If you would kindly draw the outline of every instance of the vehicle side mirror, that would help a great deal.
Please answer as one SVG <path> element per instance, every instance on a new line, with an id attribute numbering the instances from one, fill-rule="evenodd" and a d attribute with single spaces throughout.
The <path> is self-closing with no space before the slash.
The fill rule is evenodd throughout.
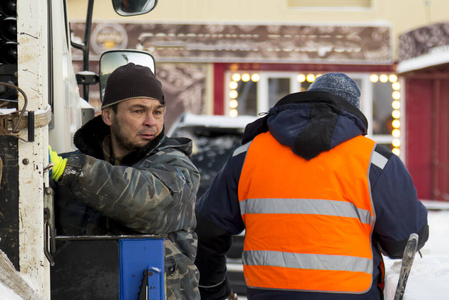
<path id="1" fill-rule="evenodd" d="M 112 0 L 113 6 L 116 13 L 122 16 L 133 16 L 147 13 L 151 11 L 155 8 L 157 4 L 157 0 Z"/>
<path id="2" fill-rule="evenodd" d="M 132 62 L 133 64 L 149 67 L 156 76 L 155 61 L 153 57 L 149 52 L 136 50 L 129 50 L 125 49 L 123 50 L 113 50 L 104 52 L 101 56 L 99 61 L 100 77 L 99 84 L 100 82 L 100 99 L 103 103 L 103 99 L 107 80 L 110 74 L 117 68 L 121 66 Z"/>

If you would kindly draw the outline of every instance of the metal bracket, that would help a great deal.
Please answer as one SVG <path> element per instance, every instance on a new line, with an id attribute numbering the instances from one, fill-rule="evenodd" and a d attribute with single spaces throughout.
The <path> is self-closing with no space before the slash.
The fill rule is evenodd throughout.
<path id="1" fill-rule="evenodd" d="M 162 271 L 158 268 L 154 267 L 150 267 L 145 269 L 143 273 L 143 277 L 142 282 L 138 296 L 138 300 L 161 299 L 160 285 L 160 281 L 164 279 L 160 277 L 162 277 Z"/>
<path id="2" fill-rule="evenodd" d="M 26 142 L 34 142 L 34 129 L 37 127 L 42 127 L 50 123 L 51 117 L 51 109 L 45 112 L 45 114 L 40 114 L 35 118 L 35 111 L 27 111 L 26 109 L 28 102 L 27 96 L 23 90 L 13 84 L 2 82 L 0 82 L 0 85 L 2 85 L 15 89 L 23 95 L 24 101 L 23 109 L 19 112 L 15 111 L 8 114 L 0 115 L 0 135 L 5 135 L 14 136 Z M 27 141 L 19 136 L 20 129 L 28 128 L 28 136 Z"/>
<path id="3" fill-rule="evenodd" d="M 54 190 L 50 187 L 45 187 L 44 192 L 44 220 L 45 232 L 44 251 L 45 255 L 49 261 L 51 266 L 54 266 L 55 263 L 52 254 L 55 253 L 56 248 L 55 229 L 55 224 L 54 201 Z"/>

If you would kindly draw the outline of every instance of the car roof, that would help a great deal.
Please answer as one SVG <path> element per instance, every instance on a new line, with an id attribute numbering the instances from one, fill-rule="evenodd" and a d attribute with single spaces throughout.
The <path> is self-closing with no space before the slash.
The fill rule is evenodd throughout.
<path id="1" fill-rule="evenodd" d="M 220 115 L 198 115 L 191 113 L 183 113 L 173 125 L 170 130 L 169 135 L 177 128 L 189 127 L 193 127 L 197 126 L 213 128 L 229 128 L 244 129 L 248 123 L 255 121 L 259 117 L 255 116 L 243 115 L 235 117 L 232 117 Z"/>

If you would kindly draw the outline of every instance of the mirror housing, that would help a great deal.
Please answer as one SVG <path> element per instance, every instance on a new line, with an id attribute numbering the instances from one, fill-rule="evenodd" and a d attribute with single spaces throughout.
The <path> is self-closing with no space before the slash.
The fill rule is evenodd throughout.
<path id="1" fill-rule="evenodd" d="M 98 73 L 97 75 L 96 73 L 89 71 L 83 71 L 76 73 L 76 76 L 77 84 L 90 85 L 94 85 L 98 83 L 99 79 Z"/>
<path id="2" fill-rule="evenodd" d="M 112 0 L 113 6 L 116 13 L 122 16 L 133 16 L 147 13 L 151 11 L 155 8 L 157 4 L 157 0 Z"/>
<path id="3" fill-rule="evenodd" d="M 99 77 L 100 89 L 100 99 L 103 103 L 103 99 L 107 80 L 110 74 L 117 68 L 123 65 L 125 65 L 131 62 L 135 64 L 145 66 L 150 68 L 156 76 L 155 61 L 152 55 L 148 52 L 144 51 L 123 49 L 124 50 L 112 50 L 104 52 L 101 56 L 99 62 L 99 67 L 100 73 Z"/>

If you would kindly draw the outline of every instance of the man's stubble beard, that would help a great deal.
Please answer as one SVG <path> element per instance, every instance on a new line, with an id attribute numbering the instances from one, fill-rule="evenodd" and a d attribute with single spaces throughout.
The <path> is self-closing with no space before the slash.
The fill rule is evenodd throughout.
<path id="1" fill-rule="evenodd" d="M 132 141 L 129 137 L 130 135 L 123 132 L 120 126 L 115 123 L 111 125 L 111 130 L 114 134 L 117 142 L 121 147 L 130 151 L 133 152 L 139 149 L 145 147 L 143 146 L 139 146 L 132 142 Z"/>

